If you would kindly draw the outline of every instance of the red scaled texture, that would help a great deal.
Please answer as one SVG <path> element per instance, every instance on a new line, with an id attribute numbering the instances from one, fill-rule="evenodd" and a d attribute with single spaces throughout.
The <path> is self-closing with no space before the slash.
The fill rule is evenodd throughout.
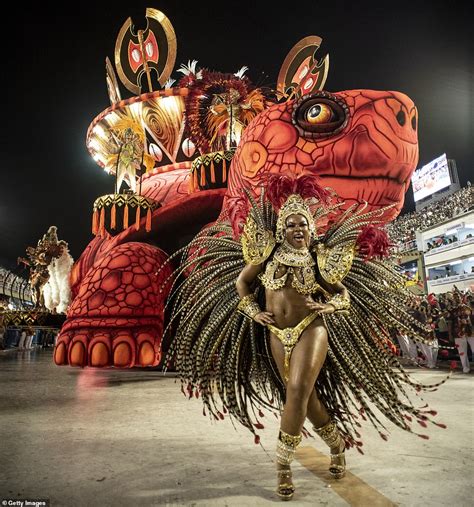
<path id="1" fill-rule="evenodd" d="M 151 233 L 145 232 L 144 217 L 140 228 L 137 232 L 134 225 L 114 236 L 96 237 L 91 241 L 73 267 L 70 278 L 73 300 L 56 346 L 54 360 L 59 365 L 107 367 L 157 366 L 161 359 L 161 343 L 163 332 L 163 310 L 169 288 L 165 281 L 171 274 L 171 266 L 164 264 L 168 256 L 165 252 L 172 252 L 184 244 L 205 225 L 215 220 L 221 208 L 225 188 L 188 194 L 188 170 L 179 169 L 163 174 L 155 174 L 145 177 L 141 193 L 158 201 L 162 205 L 153 212 Z M 162 247 L 150 246 L 151 242 Z"/>
<path id="2" fill-rule="evenodd" d="M 174 204 L 178 203 L 182 206 L 181 202 L 187 200 L 189 196 L 188 191 L 188 170 L 178 169 L 167 173 L 161 174 L 146 174 L 143 178 L 141 194 L 154 200 L 160 203 L 162 207 L 155 211 L 153 215 L 153 221 L 164 223 L 161 216 L 167 207 L 171 208 Z M 74 265 L 71 273 L 70 280 L 73 299 L 77 296 L 84 278 L 94 264 L 100 259 L 106 255 L 111 255 L 111 251 L 120 244 L 127 241 L 136 234 L 134 226 L 133 225 L 126 230 L 116 236 L 112 237 L 106 232 L 104 237 L 96 236 L 88 245 L 85 249 L 80 258 Z M 140 230 L 144 230 L 143 223 Z M 176 221 L 175 216 L 171 220 Z M 156 233 L 156 226 L 153 228 Z"/>
<path id="3" fill-rule="evenodd" d="M 160 249 L 143 243 L 130 242 L 116 246 L 97 261 L 82 280 L 76 297 L 68 310 L 67 320 L 60 333 L 55 350 L 54 361 L 59 365 L 106 367 L 112 365 L 118 367 L 147 366 L 157 366 L 161 358 L 161 339 L 163 328 L 163 314 L 164 298 L 162 293 L 166 278 L 171 275 L 171 268 L 163 268 L 158 275 L 156 273 L 167 257 Z"/>
<path id="4" fill-rule="evenodd" d="M 293 101 L 275 105 L 261 113 L 246 129 L 233 160 L 229 178 L 229 185 L 224 208 L 230 209 L 233 203 L 240 195 L 242 186 L 253 187 L 255 194 L 259 193 L 258 185 L 266 175 L 275 173 L 296 176 L 304 174 L 314 174 L 320 177 L 321 185 L 333 188 L 346 203 L 346 208 L 355 202 L 367 201 L 371 210 L 394 204 L 393 208 L 385 217 L 386 221 L 395 218 L 401 210 L 411 177 L 418 161 L 417 120 L 417 110 L 411 99 L 402 93 L 366 90 L 351 90 L 331 94 L 348 106 L 348 123 L 342 130 L 325 138 L 311 139 L 301 134 L 292 122 L 293 109 L 297 106 Z"/>

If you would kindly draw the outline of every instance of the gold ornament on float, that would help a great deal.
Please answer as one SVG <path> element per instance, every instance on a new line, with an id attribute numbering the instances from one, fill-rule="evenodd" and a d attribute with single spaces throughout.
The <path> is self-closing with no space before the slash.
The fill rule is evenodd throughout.
<path id="1" fill-rule="evenodd" d="M 93 213 L 92 230 L 93 234 L 100 236 L 105 236 L 106 226 L 106 211 L 109 216 L 109 228 L 113 230 L 117 229 L 117 208 L 122 211 L 122 228 L 127 229 L 130 224 L 130 216 L 131 212 L 136 230 L 139 230 L 143 211 L 146 217 L 145 224 L 146 233 L 151 231 L 151 224 L 152 212 L 161 205 L 155 201 L 140 195 L 135 194 L 127 189 L 124 193 L 104 195 L 95 200 L 93 208 Z"/>
<path id="2" fill-rule="evenodd" d="M 115 62 L 119 78 L 127 89 L 136 95 L 144 92 L 142 82 L 145 78 L 149 92 L 153 91 L 153 80 L 163 87 L 170 76 L 175 63 L 177 46 L 175 33 L 172 25 L 168 18 L 161 11 L 147 7 L 146 12 L 147 27 L 143 30 L 139 30 L 135 32 L 135 28 L 130 17 L 124 23 L 116 40 L 115 53 Z"/>
<path id="3" fill-rule="evenodd" d="M 198 157 L 194 160 L 191 168 L 190 187 L 190 193 L 199 190 L 204 190 L 218 188 L 222 188 L 226 186 L 228 169 L 235 152 L 235 150 L 228 150 L 209 153 Z"/>
<path id="4" fill-rule="evenodd" d="M 316 58 L 316 53 L 320 46 L 322 41 L 321 37 L 315 36 L 309 36 L 304 38 L 294 45 L 286 57 L 280 70 L 277 81 L 277 91 L 288 100 L 312 93 L 314 91 L 323 89 L 326 81 L 329 68 L 329 54 L 319 61 Z"/>

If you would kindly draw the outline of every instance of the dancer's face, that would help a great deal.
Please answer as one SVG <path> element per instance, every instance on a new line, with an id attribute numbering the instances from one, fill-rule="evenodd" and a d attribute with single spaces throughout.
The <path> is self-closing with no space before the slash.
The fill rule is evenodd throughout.
<path id="1" fill-rule="evenodd" d="M 296 248 L 301 248 L 308 247 L 310 238 L 309 225 L 307 219 L 302 215 L 296 214 L 292 214 L 287 218 L 286 223 L 286 227 L 285 231 L 286 241 L 291 245 Z"/>

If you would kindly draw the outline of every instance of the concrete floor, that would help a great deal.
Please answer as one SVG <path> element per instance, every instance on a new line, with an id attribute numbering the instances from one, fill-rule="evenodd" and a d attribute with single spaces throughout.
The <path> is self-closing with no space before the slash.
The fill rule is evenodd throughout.
<path id="1" fill-rule="evenodd" d="M 0 352 L 1 399 L 0 404 L 0 498 L 48 498 L 53 506 L 142 506 L 154 505 L 185 506 L 261 506 L 281 503 L 273 492 L 276 480 L 272 461 L 278 422 L 271 414 L 264 418 L 265 430 L 260 431 L 263 447 L 254 444 L 250 432 L 240 427 L 235 430 L 229 420 L 212 423 L 202 415 L 201 400 L 186 400 L 174 378 L 156 371 L 75 369 L 54 366 L 51 349 L 28 352 Z M 363 428 L 364 456 L 354 452 L 348 452 L 348 475 L 341 481 L 332 481 L 326 472 L 328 460 L 326 447 L 317 439 L 304 439 L 293 468 L 297 490 L 292 505 L 377 507 L 394 505 L 407 506 L 474 506 L 473 448 L 474 434 L 473 374 L 455 373 L 445 386 L 424 398 L 439 412 L 439 421 L 448 424 L 447 431 L 431 425 L 421 431 L 430 435 L 430 440 L 424 440 L 392 427 L 390 439 L 385 443 L 367 423 Z M 427 383 L 439 381 L 447 371 L 413 370 L 414 376 Z"/>

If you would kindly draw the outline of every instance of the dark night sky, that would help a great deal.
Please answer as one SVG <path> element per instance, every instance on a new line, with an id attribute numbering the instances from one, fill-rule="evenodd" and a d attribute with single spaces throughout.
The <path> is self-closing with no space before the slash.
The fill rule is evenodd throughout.
<path id="1" fill-rule="evenodd" d="M 0 265 L 14 268 L 17 256 L 24 254 L 26 246 L 37 242 L 51 224 L 57 225 L 60 238 L 68 242 L 76 260 L 92 237 L 90 231 L 92 203 L 97 196 L 113 191 L 113 179 L 95 164 L 85 148 L 85 137 L 89 122 L 109 105 L 105 81 L 104 60 L 107 55 L 112 61 L 116 35 L 128 15 L 140 26 L 147 6 L 164 11 L 173 24 L 178 39 L 178 52 L 175 68 L 189 59 L 197 59 L 202 67 L 233 73 L 245 64 L 250 68 L 248 77 L 259 84 L 274 85 L 282 62 L 292 46 L 303 37 L 315 34 L 323 38 L 320 56 L 330 52 L 330 67 L 326 90 L 333 91 L 361 88 L 402 91 L 414 99 L 419 111 L 420 166 L 444 152 L 457 163 L 461 184 L 474 179 L 473 132 L 473 98 L 472 25 L 466 7 L 455 7 L 462 2 L 317 2 L 288 2 L 285 8 L 275 7 L 272 2 L 258 2 L 257 8 L 248 2 L 191 2 L 158 0 L 154 2 L 130 2 L 121 6 L 108 2 L 74 4 L 74 15 L 45 6 L 48 2 L 36 3 L 36 7 L 10 13 L 5 46 L 3 105 L 4 109 L 0 196 Z M 413 209 L 411 189 L 407 195 L 405 210 Z M 122 97 L 130 97 L 129 92 L 121 86 Z"/>

